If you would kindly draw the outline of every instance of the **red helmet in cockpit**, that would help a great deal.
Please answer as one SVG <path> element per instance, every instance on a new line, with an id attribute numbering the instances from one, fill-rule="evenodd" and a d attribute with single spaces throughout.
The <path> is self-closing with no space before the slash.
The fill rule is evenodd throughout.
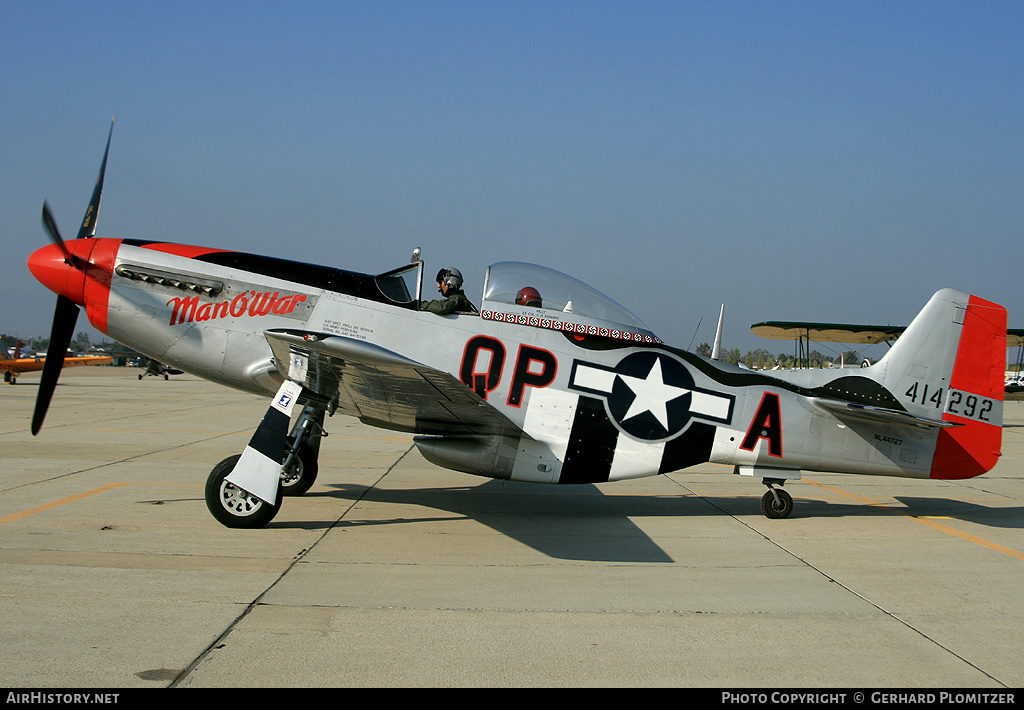
<path id="1" fill-rule="evenodd" d="M 534 287 L 523 287 L 517 294 L 515 303 L 518 305 L 542 308 L 542 299 L 540 294 Z"/>

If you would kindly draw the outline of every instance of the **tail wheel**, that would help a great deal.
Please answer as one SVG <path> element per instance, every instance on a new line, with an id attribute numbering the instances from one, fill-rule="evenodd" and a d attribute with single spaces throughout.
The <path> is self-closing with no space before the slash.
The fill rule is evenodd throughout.
<path id="1" fill-rule="evenodd" d="M 240 459 L 240 455 L 236 454 L 223 460 L 214 467 L 208 478 L 205 489 L 205 496 L 207 507 L 216 520 L 227 527 L 249 529 L 264 527 L 273 519 L 280 509 L 282 497 L 279 492 L 276 503 L 271 505 L 225 480 Z"/>
<path id="2" fill-rule="evenodd" d="M 766 492 L 761 500 L 761 510 L 766 517 L 773 519 L 782 519 L 788 517 L 791 513 L 793 509 L 793 501 L 791 496 L 784 490 L 780 488 L 773 488 Z"/>

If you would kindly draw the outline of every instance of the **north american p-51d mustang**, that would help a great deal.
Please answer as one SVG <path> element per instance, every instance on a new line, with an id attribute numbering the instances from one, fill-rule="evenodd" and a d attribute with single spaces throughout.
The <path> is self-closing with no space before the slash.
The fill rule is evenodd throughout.
<path id="1" fill-rule="evenodd" d="M 54 243 L 34 251 L 27 262 L 34 276 L 58 295 L 51 344 L 31 426 L 39 432 L 80 306 L 97 330 L 149 357 L 223 385 L 271 396 L 269 408 L 246 448 L 215 466 L 206 483 L 206 503 L 216 519 L 230 527 L 263 527 L 277 514 L 283 495 L 304 493 L 314 481 L 325 414 L 346 414 L 374 426 L 411 433 L 423 457 L 440 466 L 493 478 L 545 483 L 595 483 L 655 475 L 706 462 L 731 465 L 736 473 L 760 477 L 768 488 L 761 506 L 767 517 L 786 518 L 794 504 L 782 484 L 806 471 L 949 479 L 972 478 L 992 468 L 1000 454 L 1006 327 L 1005 308 L 951 288 L 937 292 L 879 363 L 856 371 L 755 372 L 726 365 L 664 344 L 633 313 L 579 281 L 541 266 L 506 262 L 488 268 L 479 309 L 440 315 L 422 309 L 425 267 L 416 252 L 411 262 L 377 275 L 218 249 L 133 239 L 95 238 L 95 225 L 110 139 L 99 177 L 78 238 L 64 242 L 45 204 L 43 221 Z"/>

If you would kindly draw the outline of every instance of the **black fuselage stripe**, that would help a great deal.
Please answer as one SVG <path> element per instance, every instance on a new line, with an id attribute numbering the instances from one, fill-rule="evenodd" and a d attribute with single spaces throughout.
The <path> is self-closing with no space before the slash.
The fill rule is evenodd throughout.
<path id="1" fill-rule="evenodd" d="M 711 456 L 714 439 L 717 427 L 708 423 L 695 421 L 679 436 L 666 443 L 659 474 L 678 470 L 709 461 Z"/>
<path id="2" fill-rule="evenodd" d="M 603 400 L 589 397 L 580 397 L 570 434 L 559 483 L 592 483 L 608 481 L 618 439 L 619 433 L 613 422 L 608 417 Z"/>

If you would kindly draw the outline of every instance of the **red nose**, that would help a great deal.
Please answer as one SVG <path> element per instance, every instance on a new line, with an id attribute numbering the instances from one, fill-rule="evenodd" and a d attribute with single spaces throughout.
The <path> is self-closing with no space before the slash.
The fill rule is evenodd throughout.
<path id="1" fill-rule="evenodd" d="M 85 304 L 84 292 L 86 271 L 89 266 L 88 262 L 95 240 L 72 240 L 65 243 L 73 258 L 73 263 L 69 263 L 63 251 L 57 244 L 51 244 L 38 249 L 29 256 L 27 263 L 30 271 L 42 284 L 55 293 L 65 296 L 80 306 Z"/>

